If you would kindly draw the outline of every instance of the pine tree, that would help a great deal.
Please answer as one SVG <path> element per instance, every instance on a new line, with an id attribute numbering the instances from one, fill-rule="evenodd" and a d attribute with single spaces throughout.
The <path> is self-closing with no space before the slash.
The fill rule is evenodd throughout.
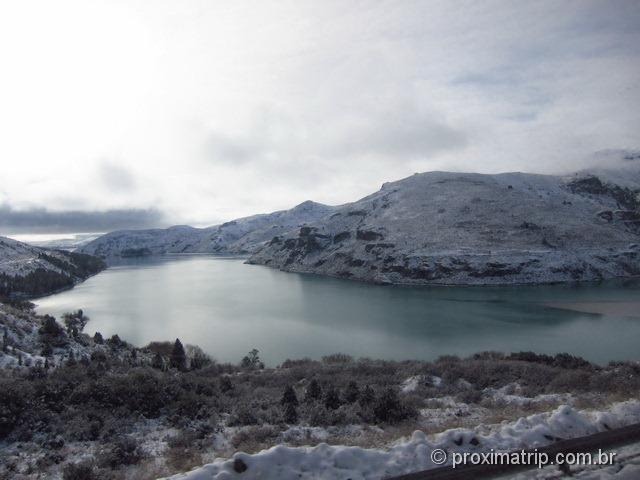
<path id="1" fill-rule="evenodd" d="M 338 392 L 334 386 L 330 385 L 325 394 L 324 400 L 325 408 L 333 410 L 338 409 L 341 404 L 341 400 L 340 400 Z"/>
<path id="2" fill-rule="evenodd" d="M 74 351 L 72 350 L 70 350 L 67 362 L 67 366 L 72 366 L 76 365 L 76 361 Z"/>
<path id="3" fill-rule="evenodd" d="M 241 361 L 241 367 L 248 369 L 264 369 L 264 363 L 260 359 L 259 354 L 259 350 L 253 348 Z"/>
<path id="4" fill-rule="evenodd" d="M 355 381 L 351 381 L 348 385 L 346 389 L 344 394 L 344 398 L 347 403 L 354 403 L 358 398 L 360 393 L 359 390 L 358 386 Z"/>
<path id="5" fill-rule="evenodd" d="M 298 414 L 295 405 L 291 403 L 287 403 L 284 407 L 283 420 L 284 418 L 285 423 L 290 424 L 296 424 L 298 421 Z"/>
<path id="6" fill-rule="evenodd" d="M 233 385 L 229 376 L 222 376 L 220 379 L 220 390 L 223 392 L 227 392 L 233 389 Z"/>
<path id="7" fill-rule="evenodd" d="M 47 358 L 45 358 L 44 367 L 45 370 L 48 370 L 50 367 L 49 359 Z"/>
<path id="8" fill-rule="evenodd" d="M 53 350 L 50 344 L 45 342 L 41 351 L 41 356 L 48 357 L 52 355 L 53 354 Z"/>
<path id="9" fill-rule="evenodd" d="M 179 339 L 176 339 L 171 355 L 170 362 L 172 368 L 176 368 L 180 371 L 185 371 L 187 366 L 186 359 L 186 354 L 183 346 Z"/>
<path id="10" fill-rule="evenodd" d="M 75 312 L 71 313 L 66 313 L 62 316 L 68 333 L 71 337 L 76 338 L 83 330 L 89 320 L 89 318 L 84 315 L 83 311 L 80 309 Z"/>
<path id="11" fill-rule="evenodd" d="M 93 339 L 95 344 L 101 345 L 104 343 L 104 339 L 100 332 L 95 332 Z"/>
<path id="12" fill-rule="evenodd" d="M 396 391 L 391 388 L 389 388 L 382 393 L 375 403 L 373 412 L 377 420 L 383 422 L 393 422 L 402 419 L 405 415 L 404 410 Z"/>
<path id="13" fill-rule="evenodd" d="M 161 353 L 156 353 L 152 361 L 152 368 L 160 370 L 164 370 L 164 362 L 163 357 L 159 354 Z"/>
<path id="14" fill-rule="evenodd" d="M 318 400 L 322 397 L 322 390 L 319 384 L 316 379 L 312 379 L 307 388 L 305 394 L 305 402 L 310 402 Z"/>
<path id="15" fill-rule="evenodd" d="M 4 328 L 3 339 L 3 344 L 2 351 L 5 353 L 7 353 L 8 348 L 9 344 L 8 335 L 8 331 L 7 327 Z"/>
<path id="16" fill-rule="evenodd" d="M 371 404 L 375 401 L 375 392 L 369 385 L 365 386 L 365 387 L 360 394 L 359 403 L 359 404 L 363 406 L 367 406 Z"/>
<path id="17" fill-rule="evenodd" d="M 284 391 L 283 394 L 281 401 L 281 404 L 285 406 L 288 405 L 298 406 L 299 404 L 296 394 L 294 390 L 291 386 L 287 386 Z"/>
<path id="18" fill-rule="evenodd" d="M 118 349 L 118 348 L 122 347 L 123 342 L 117 334 L 113 334 L 107 341 L 107 344 L 114 350 Z"/>
<path id="19" fill-rule="evenodd" d="M 23 365 L 23 362 L 22 353 L 19 353 L 18 356 L 18 365 L 21 366 Z"/>

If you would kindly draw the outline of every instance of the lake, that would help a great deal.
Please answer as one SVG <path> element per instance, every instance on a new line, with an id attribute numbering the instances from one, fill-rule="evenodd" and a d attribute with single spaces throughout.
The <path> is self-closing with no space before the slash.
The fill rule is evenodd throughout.
<path id="1" fill-rule="evenodd" d="M 177 255 L 173 256 L 131 259 L 110 268 L 67 291 L 35 300 L 38 312 L 59 315 L 81 307 L 91 319 L 86 328 L 88 333 L 99 331 L 106 337 L 116 333 L 127 342 L 142 346 L 153 340 L 174 340 L 177 336 L 185 343 L 197 344 L 218 361 L 238 362 L 251 348 L 257 348 L 267 365 L 274 366 L 288 358 L 319 357 L 341 351 L 357 357 L 430 360 L 445 354 L 468 355 L 479 351 L 492 350 L 506 352 L 528 350 L 544 353 L 568 352 L 602 364 L 612 360 L 639 359 L 640 323 L 640 284 L 638 280 L 605 282 L 595 285 L 561 285 L 493 287 L 411 287 L 370 285 L 345 280 L 281 272 L 261 266 L 245 265 L 242 259 L 200 255 Z"/>

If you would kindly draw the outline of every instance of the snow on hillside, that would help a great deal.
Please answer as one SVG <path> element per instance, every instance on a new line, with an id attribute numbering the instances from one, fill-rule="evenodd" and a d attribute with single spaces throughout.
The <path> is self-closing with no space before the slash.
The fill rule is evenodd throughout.
<path id="1" fill-rule="evenodd" d="M 468 173 L 433 172 L 414 175 L 399 181 L 384 184 L 379 191 L 356 202 L 337 208 L 333 214 L 305 227 L 273 239 L 250 258 L 249 263 L 266 265 L 288 271 L 314 273 L 382 283 L 428 284 L 493 284 L 596 280 L 640 275 L 640 163 L 633 161 L 623 170 L 599 170 L 601 178 L 592 173 L 584 172 L 566 177 L 517 173 L 491 175 Z"/>
<path id="2" fill-rule="evenodd" d="M 33 246 L 5 237 L 0 237 L 0 295 L 23 295 L 30 296 L 50 293 L 58 289 L 68 287 L 105 268 L 104 263 L 99 259 L 86 255 L 57 250 L 45 249 Z"/>
<path id="3" fill-rule="evenodd" d="M 253 252 L 263 243 L 291 230 L 320 219 L 333 211 L 333 207 L 307 201 L 291 209 L 238 219 L 215 226 L 202 229 L 185 226 L 176 226 L 165 229 L 117 231 L 102 236 L 81 248 L 82 252 L 107 258 L 118 256 L 135 256 L 170 253 L 210 253 L 243 254 Z"/>
<path id="4" fill-rule="evenodd" d="M 5 337 L 10 347 L 4 351 L 0 351 L 0 368 L 27 368 L 38 365 L 43 366 L 46 358 L 42 355 L 42 337 L 41 330 L 43 326 L 43 318 L 35 315 L 32 311 L 20 310 L 4 304 L 0 303 L 0 331 L 3 336 L 3 345 Z M 72 352 L 76 360 L 85 357 L 90 357 L 95 348 L 84 344 L 71 337 L 62 328 L 47 361 L 52 368 L 64 362 Z"/>
<path id="5" fill-rule="evenodd" d="M 220 480 L 243 479 L 282 480 L 327 479 L 352 480 L 378 479 L 437 467 L 431 459 L 431 453 L 436 449 L 442 449 L 449 453 L 449 463 L 453 452 L 473 452 L 506 451 L 540 447 L 551 443 L 557 438 L 568 439 L 640 422 L 640 401 L 634 400 L 614 404 L 609 411 L 580 411 L 565 405 L 551 412 L 532 415 L 514 422 L 495 425 L 481 425 L 473 429 L 451 429 L 430 438 L 421 431 L 414 432 L 410 439 L 398 442 L 386 450 L 322 444 L 312 447 L 290 447 L 279 445 L 252 455 L 239 452 L 229 459 L 219 459 L 191 472 L 169 477 L 173 480 Z M 633 472 L 640 473 L 640 467 L 636 465 Z"/>
<path id="6" fill-rule="evenodd" d="M 33 270 L 36 266 L 41 264 L 38 259 L 38 255 L 41 251 L 40 249 L 6 237 L 0 237 L 0 272 L 9 275 L 21 275 Z"/>

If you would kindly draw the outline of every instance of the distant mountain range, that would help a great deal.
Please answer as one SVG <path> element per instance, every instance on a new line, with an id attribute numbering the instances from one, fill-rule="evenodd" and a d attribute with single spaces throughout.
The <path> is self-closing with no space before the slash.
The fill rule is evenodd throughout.
<path id="1" fill-rule="evenodd" d="M 58 290 L 71 287 L 75 284 L 106 268 L 106 264 L 100 259 L 86 254 L 41 248 L 4 237 L 0 237 L 0 297 L 31 297 L 48 294 Z"/>
<path id="2" fill-rule="evenodd" d="M 320 274 L 379 283 L 406 284 L 496 284 L 586 281 L 617 277 L 640 276 L 640 156 L 634 156 L 621 169 L 584 171 L 568 176 L 556 176 L 519 173 L 488 174 L 440 172 L 417 174 L 402 180 L 384 184 L 380 190 L 354 203 L 333 207 L 308 201 L 288 210 L 244 218 L 203 229 L 181 226 L 165 229 L 111 232 L 85 245 L 79 251 L 106 258 L 173 253 L 211 253 L 250 255 L 248 263 L 265 265 L 287 271 Z"/>
<path id="3" fill-rule="evenodd" d="M 79 248 L 81 252 L 102 257 L 108 261 L 114 257 L 141 256 L 174 253 L 209 253 L 246 255 L 254 252 L 266 242 L 276 236 L 281 235 L 315 221 L 333 212 L 335 208 L 310 201 L 307 201 L 291 209 L 242 218 L 207 228 L 196 228 L 188 226 L 176 226 L 165 229 L 115 231 L 102 236 Z"/>

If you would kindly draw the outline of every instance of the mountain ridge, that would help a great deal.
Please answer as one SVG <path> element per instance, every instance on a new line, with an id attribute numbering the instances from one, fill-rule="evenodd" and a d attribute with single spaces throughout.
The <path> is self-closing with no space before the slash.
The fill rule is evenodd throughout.
<path id="1" fill-rule="evenodd" d="M 60 250 L 48 249 L 34 246 L 5 237 L 0 236 L 0 297 L 31 297 L 49 294 L 62 289 L 69 288 L 104 269 L 107 265 L 101 260 L 89 255 Z"/>
<path id="2" fill-rule="evenodd" d="M 108 233 L 81 247 L 79 251 L 104 258 L 152 255 L 172 253 L 209 253 L 246 255 L 256 250 L 261 244 L 294 228 L 300 227 L 333 211 L 334 207 L 307 200 L 288 210 L 282 210 L 270 213 L 254 215 L 233 220 L 209 227 L 201 228 L 180 225 L 161 229 L 135 230 L 123 230 Z"/>
<path id="3" fill-rule="evenodd" d="M 452 172 L 427 172 L 384 184 L 380 190 L 357 201 L 337 208 L 333 214 L 296 231 L 275 238 L 251 256 L 247 263 L 264 265 L 290 272 L 312 273 L 379 283 L 408 284 L 517 284 L 596 280 L 640 275 L 640 182 L 636 163 L 626 171 L 624 187 L 611 180 L 620 177 L 619 171 L 602 169 L 596 174 L 585 171 L 565 176 L 518 173 L 485 174 Z"/>

